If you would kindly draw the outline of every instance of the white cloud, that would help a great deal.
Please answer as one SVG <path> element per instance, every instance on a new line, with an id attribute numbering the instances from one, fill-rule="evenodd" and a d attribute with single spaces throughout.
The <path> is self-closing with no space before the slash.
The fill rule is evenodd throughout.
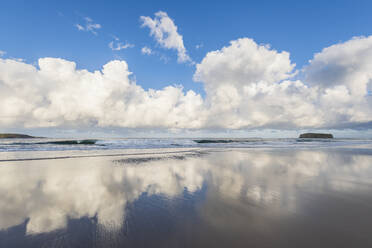
<path id="1" fill-rule="evenodd" d="M 294 73 L 294 65 L 289 58 L 289 53 L 272 50 L 266 45 L 258 45 L 251 39 L 244 38 L 232 41 L 230 45 L 219 50 L 210 52 L 204 58 L 201 63 L 196 66 L 196 71 L 194 75 L 194 80 L 203 82 L 207 95 L 205 101 L 209 112 L 207 127 L 247 128 L 262 127 L 272 127 L 312 126 L 320 125 L 321 121 L 316 114 L 316 109 L 312 103 L 312 91 L 300 81 L 287 81 Z"/>
<path id="2" fill-rule="evenodd" d="M 92 19 L 88 17 L 85 17 L 84 20 L 85 20 L 85 24 L 81 25 L 82 24 L 75 24 L 75 27 L 80 31 L 85 31 L 93 33 L 95 35 L 97 35 L 97 30 L 101 28 L 102 26 L 100 24 L 94 23 Z"/>
<path id="3" fill-rule="evenodd" d="M 271 50 L 268 46 L 261 46 L 256 44 L 254 40 L 245 38 L 246 39 L 239 39 L 231 42 L 230 46 L 222 48 L 221 50 L 214 51 L 207 54 L 200 64 L 198 64 L 194 78 L 198 81 L 202 81 L 208 85 L 213 83 L 213 86 L 224 84 L 228 84 L 238 86 L 248 85 L 252 83 L 262 82 L 273 83 L 289 78 L 293 73 L 294 66 L 296 65 L 291 63 L 288 52 L 283 52 L 279 53 L 275 50 Z"/>
<path id="4" fill-rule="evenodd" d="M 150 28 L 150 34 L 155 37 L 156 41 L 164 48 L 177 50 L 178 62 L 192 62 L 191 59 L 187 53 L 186 49 L 183 42 L 183 37 L 178 33 L 178 29 L 173 20 L 168 16 L 166 12 L 160 11 L 155 14 L 155 18 L 153 19 L 150 17 L 145 16 L 141 16 L 140 18 L 142 22 L 142 27 L 146 27 Z"/>
<path id="5" fill-rule="evenodd" d="M 82 25 L 78 24 L 75 24 L 75 27 L 80 31 L 84 31 L 85 29 Z"/>
<path id="6" fill-rule="evenodd" d="M 326 128 L 349 127 L 364 125 L 371 128 L 372 116 L 372 96 L 366 92 L 372 81 L 372 37 L 360 37 L 325 49 L 314 56 L 309 65 L 300 70 L 302 81 L 291 79 L 296 72 L 288 52 L 279 52 L 266 45 L 258 45 L 251 39 L 246 38 L 233 41 L 229 45 L 219 50 L 209 52 L 196 67 L 194 80 L 203 82 L 206 94 L 204 99 L 193 91 L 184 92 L 181 86 L 169 86 L 159 90 L 145 90 L 129 78 L 130 73 L 126 61 L 112 61 L 105 65 L 101 71 L 77 70 L 74 62 L 53 58 L 43 58 L 39 60 L 39 69 L 32 65 L 12 59 L 0 59 L 0 127 L 57 127 L 70 126 L 87 127 L 91 126 L 106 127 L 149 128 L 234 128 L 272 128 L 276 129 L 299 128 Z"/>
<path id="7" fill-rule="evenodd" d="M 146 46 L 144 46 L 141 50 L 142 55 L 143 54 L 150 55 L 153 53 L 152 49 Z"/>
<path id="8" fill-rule="evenodd" d="M 109 43 L 108 45 L 110 49 L 114 51 L 118 51 L 129 48 L 132 48 L 136 45 L 125 42 L 120 42 L 120 40 L 117 36 L 113 35 L 112 36 L 114 40 Z"/>
<path id="9" fill-rule="evenodd" d="M 344 43 L 333 45 L 322 50 L 322 52 L 315 54 L 309 65 L 304 68 L 306 79 L 311 85 L 318 86 L 324 89 L 339 86 L 344 86 L 354 95 L 364 96 L 366 91 L 367 85 L 372 80 L 372 36 L 368 37 L 356 37 Z"/>
<path id="10" fill-rule="evenodd" d="M 295 64 L 291 63 L 288 52 L 278 52 L 264 45 L 257 45 L 252 39 L 241 39 L 231 42 L 230 46 L 217 51 L 209 52 L 197 67 L 194 79 L 205 84 L 207 96 L 206 100 L 210 113 L 210 122 L 217 126 L 236 128 L 249 127 L 272 127 L 276 128 L 287 127 L 333 127 L 343 125 L 350 125 L 357 123 L 367 123 L 372 121 L 371 102 L 371 97 L 366 96 L 367 92 L 366 85 L 372 78 L 370 71 L 372 71 L 372 37 L 366 38 L 355 38 L 350 41 L 327 48 L 317 55 L 302 72 L 306 75 L 305 82 L 291 80 Z"/>
<path id="11" fill-rule="evenodd" d="M 0 57 L 4 56 L 6 53 L 5 51 L 0 50 Z"/>
<path id="12" fill-rule="evenodd" d="M 154 127 L 164 127 L 197 128 L 201 127 L 201 120 L 194 117 L 202 112 L 202 106 L 203 102 L 201 96 L 192 91 L 184 92 L 180 86 L 168 86 L 161 90 L 151 90 L 146 91 L 128 78 L 130 74 L 126 61 L 112 61 L 105 65 L 101 71 L 89 72 L 85 70 L 77 70 L 74 62 L 53 58 L 43 58 L 39 60 L 39 69 L 31 65 L 13 60 L 6 60 L 0 59 L 0 105 L 4 107 L 0 108 L 0 126 L 7 126 L 11 125 L 31 127 L 40 127 L 71 125 L 84 126 Z"/>
<path id="13" fill-rule="evenodd" d="M 319 53 L 315 54 L 313 59 L 309 61 L 309 65 L 304 67 L 303 72 L 307 83 L 319 91 L 319 96 L 318 107 L 324 110 L 326 117 L 328 123 L 347 125 L 349 122 L 358 123 L 370 122 L 372 114 L 372 96 L 367 94 L 372 81 L 372 36 L 367 37 L 355 37 L 348 41 L 325 48 Z"/>
<path id="14" fill-rule="evenodd" d="M 116 43 L 113 41 L 111 41 L 108 46 L 109 46 L 110 49 L 114 51 L 119 51 L 123 49 L 132 48 L 134 47 L 134 45 L 129 43 L 116 42 Z"/>

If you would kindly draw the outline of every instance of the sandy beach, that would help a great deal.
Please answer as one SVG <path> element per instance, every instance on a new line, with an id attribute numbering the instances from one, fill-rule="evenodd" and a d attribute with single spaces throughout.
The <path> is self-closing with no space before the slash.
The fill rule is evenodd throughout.
<path id="1" fill-rule="evenodd" d="M 0 247 L 65 247 L 81 245 L 85 247 L 246 247 L 294 247 L 367 247 L 372 244 L 370 233 L 372 198 L 372 151 L 368 149 L 339 148 L 325 149 L 279 149 L 215 148 L 163 149 L 120 151 L 102 151 L 92 157 L 92 151 L 78 154 L 74 151 L 65 152 L 70 158 L 49 159 L 60 156 L 64 152 L 51 152 L 40 160 L 31 159 L 49 152 L 37 152 L 27 159 L 0 162 L 0 220 Z"/>

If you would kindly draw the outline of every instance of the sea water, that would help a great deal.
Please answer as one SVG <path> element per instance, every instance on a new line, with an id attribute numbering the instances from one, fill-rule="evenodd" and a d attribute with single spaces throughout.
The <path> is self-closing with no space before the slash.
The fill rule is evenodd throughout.
<path id="1" fill-rule="evenodd" d="M 116 139 L 59 139 L 38 138 L 34 139 L 0 139 L 0 152 L 27 151 L 53 151 L 76 150 L 97 150 L 132 149 L 172 148 L 210 147 L 226 147 L 253 148 L 257 147 L 262 148 L 293 148 L 322 147 L 332 147 L 350 145 L 365 145 L 372 144 L 372 139 L 306 139 L 292 138 L 272 139 L 252 138 L 230 139 L 217 139 L 195 138 L 180 138 L 176 139 L 164 138 L 138 138 Z"/>

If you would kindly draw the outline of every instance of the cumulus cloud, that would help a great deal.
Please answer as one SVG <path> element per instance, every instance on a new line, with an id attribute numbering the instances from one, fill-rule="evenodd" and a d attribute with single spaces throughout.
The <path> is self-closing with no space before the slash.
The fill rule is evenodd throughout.
<path id="1" fill-rule="evenodd" d="M 201 127 L 201 118 L 195 118 L 202 110 L 203 101 L 201 96 L 192 91 L 184 92 L 181 86 L 168 86 L 161 90 L 151 90 L 146 91 L 129 78 L 130 72 L 125 61 L 112 61 L 105 65 L 101 71 L 90 72 L 86 70 L 77 70 L 74 62 L 53 58 L 43 58 L 38 61 L 39 69 L 32 65 L 9 59 L 0 59 L 0 103 L 2 107 L 0 111 L 0 126 L 19 125 L 29 127 L 43 127 L 67 125 L 137 127 L 164 127 L 197 128 Z"/>
<path id="2" fill-rule="evenodd" d="M 75 24 L 75 27 L 80 31 L 85 31 L 93 33 L 95 35 L 97 35 L 97 30 L 101 28 L 102 26 L 100 24 L 96 23 L 94 23 L 92 19 L 88 17 L 86 17 L 84 18 L 85 24 Z"/>
<path id="3" fill-rule="evenodd" d="M 140 18 L 142 22 L 142 27 L 146 27 L 150 28 L 150 33 L 156 40 L 158 44 L 167 49 L 172 49 L 177 50 L 178 62 L 182 63 L 183 62 L 191 62 L 191 59 L 187 53 L 186 49 L 183 42 L 183 37 L 178 33 L 178 29 L 173 20 L 168 16 L 166 12 L 160 11 L 155 14 L 155 18 L 153 19 L 147 16 L 141 16 Z"/>
<path id="4" fill-rule="evenodd" d="M 141 50 L 142 55 L 143 54 L 150 55 L 153 53 L 152 49 L 146 46 L 144 46 Z"/>
<path id="5" fill-rule="evenodd" d="M 372 37 L 365 38 L 362 37 L 324 49 L 321 53 L 315 55 L 313 60 L 302 71 L 306 76 L 304 82 L 297 80 L 292 80 L 295 66 L 291 61 L 287 52 L 278 52 L 265 45 L 259 45 L 250 39 L 240 39 L 231 42 L 230 46 L 225 47 L 220 50 L 209 52 L 197 67 L 194 80 L 204 82 L 207 95 L 206 100 L 209 111 L 209 123 L 218 126 L 236 128 L 249 127 L 272 127 L 276 128 L 295 127 L 332 127 L 372 121 L 371 100 L 367 94 L 366 83 L 371 80 L 371 65 L 370 61 L 372 49 Z M 361 52 L 365 57 L 360 60 L 357 60 Z M 343 71 L 351 71 L 354 72 L 350 74 Z M 332 82 L 330 76 L 334 77 Z"/>
<path id="6" fill-rule="evenodd" d="M 125 61 L 112 61 L 103 66 L 103 70 L 91 72 L 77 69 L 74 62 L 56 58 L 39 58 L 38 67 L 12 59 L 0 59 L 0 127 L 60 127 L 67 126 L 92 127 L 161 128 L 188 128 L 192 129 L 211 128 L 229 128 L 233 129 L 252 128 L 272 128 L 277 129 L 300 128 L 333 128 L 361 126 L 369 127 L 372 120 L 372 96 L 367 92 L 371 88 L 372 76 L 372 37 L 358 37 L 346 42 L 331 46 L 316 54 L 309 64 L 299 71 L 302 80 L 292 79 L 297 72 L 288 52 L 275 50 L 266 45 L 259 45 L 253 39 L 244 38 L 232 41 L 229 45 L 218 50 L 209 52 L 200 63 L 196 65 L 194 80 L 203 83 L 206 94 L 205 98 L 191 90 L 186 92 L 179 86 L 170 86 L 157 90 L 151 89 L 145 90 L 130 78 L 131 73 Z"/>
<path id="7" fill-rule="evenodd" d="M 6 53 L 5 51 L 0 50 L 0 57 L 4 56 Z"/>
<path id="8" fill-rule="evenodd" d="M 261 82 L 274 83 L 290 77 L 296 64 L 292 64 L 289 58 L 289 53 L 285 52 L 278 53 L 277 51 L 271 49 L 267 46 L 261 46 L 256 44 L 254 40 L 245 38 L 232 41 L 229 46 L 216 51 L 210 52 L 204 58 L 201 63 L 197 65 L 197 69 L 195 75 L 195 79 L 203 82 L 207 84 L 219 85 L 224 84 L 232 84 L 236 86 L 248 85 L 254 83 Z"/>
<path id="9" fill-rule="evenodd" d="M 244 38 L 233 41 L 228 46 L 216 51 L 209 52 L 196 68 L 194 80 L 203 82 L 207 93 L 206 104 L 209 111 L 209 121 L 206 125 L 210 127 L 224 127 L 233 128 L 252 127 L 310 126 L 319 125 L 321 121 L 316 114 L 316 109 L 312 103 L 312 90 L 301 82 L 288 80 L 294 73 L 295 64 L 291 63 L 288 52 L 278 52 L 265 45 L 258 45 L 251 39 Z"/>
<path id="10" fill-rule="evenodd" d="M 352 94 L 363 96 L 364 95 L 368 84 L 372 78 L 372 36 L 368 37 L 355 37 L 347 42 L 338 44 L 325 48 L 319 53 L 315 54 L 314 57 L 304 69 L 306 76 L 306 81 L 312 85 L 321 87 L 325 89 L 339 86 L 343 86 L 350 90 Z"/>
<path id="11" fill-rule="evenodd" d="M 356 37 L 346 42 L 338 44 L 325 48 L 319 53 L 315 54 L 313 59 L 309 61 L 309 65 L 304 67 L 305 81 L 312 87 L 318 89 L 319 93 L 319 99 L 318 103 L 327 115 L 328 122 L 337 123 L 346 123 L 353 122 L 357 123 L 370 122 L 372 114 L 372 97 L 367 93 L 372 83 L 372 36 L 367 37 Z"/>

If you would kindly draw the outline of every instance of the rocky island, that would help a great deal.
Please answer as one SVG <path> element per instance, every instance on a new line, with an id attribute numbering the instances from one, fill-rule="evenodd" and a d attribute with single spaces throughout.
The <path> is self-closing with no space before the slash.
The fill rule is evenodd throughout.
<path id="1" fill-rule="evenodd" d="M 24 134 L 8 133 L 0 133 L 0 139 L 18 138 L 35 138 L 35 137 L 28 135 Z"/>
<path id="2" fill-rule="evenodd" d="M 299 138 L 315 138 L 328 139 L 332 139 L 333 137 L 333 135 L 332 134 L 320 133 L 304 133 L 299 136 Z"/>

